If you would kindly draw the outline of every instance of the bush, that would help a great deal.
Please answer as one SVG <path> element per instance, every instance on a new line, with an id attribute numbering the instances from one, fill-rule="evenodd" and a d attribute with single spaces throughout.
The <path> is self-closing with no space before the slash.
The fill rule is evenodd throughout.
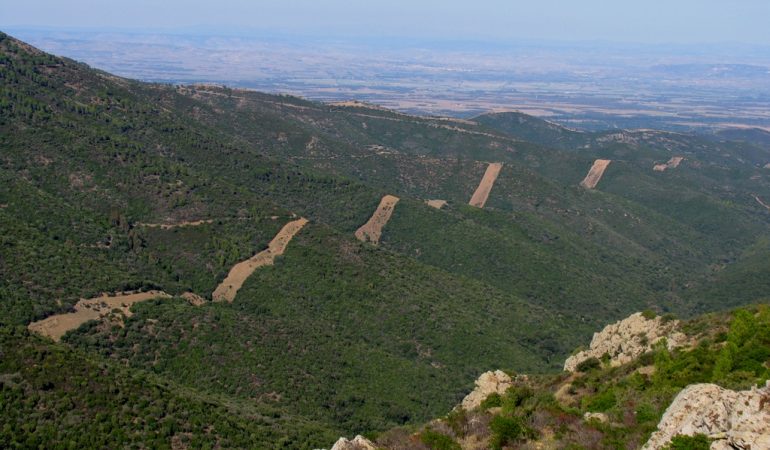
<path id="1" fill-rule="evenodd" d="M 492 432 L 492 437 L 490 443 L 490 447 L 494 449 L 500 449 L 505 445 L 511 444 L 518 439 L 524 437 L 525 429 L 521 422 L 521 419 L 515 417 L 495 416 L 490 423 L 490 428 Z"/>
<path id="2" fill-rule="evenodd" d="M 642 312 L 642 316 L 646 319 L 648 320 L 652 320 L 656 318 L 657 317 L 657 313 L 654 311 L 650 309 L 647 309 Z"/>
<path id="3" fill-rule="evenodd" d="M 584 406 L 589 412 L 603 412 L 608 410 L 616 405 L 617 401 L 615 393 L 613 389 L 609 389 L 592 397 L 583 398 Z"/>
<path id="4" fill-rule="evenodd" d="M 597 369 L 601 367 L 601 362 L 598 358 L 594 357 L 590 357 L 577 365 L 576 369 L 580 372 L 588 372 L 592 370 Z"/>
<path id="5" fill-rule="evenodd" d="M 461 446 L 453 439 L 449 436 L 429 429 L 424 431 L 420 434 L 420 441 L 431 449 L 434 450 L 461 450 Z"/>
<path id="6" fill-rule="evenodd" d="M 694 436 L 678 435 L 673 437 L 670 444 L 664 450 L 709 450 L 711 442 L 706 435 L 701 434 L 697 434 Z"/>
<path id="7" fill-rule="evenodd" d="M 490 394 L 485 400 L 481 402 L 480 407 L 482 410 L 486 410 L 490 408 L 496 407 L 500 407 L 502 404 L 502 396 L 496 392 Z"/>

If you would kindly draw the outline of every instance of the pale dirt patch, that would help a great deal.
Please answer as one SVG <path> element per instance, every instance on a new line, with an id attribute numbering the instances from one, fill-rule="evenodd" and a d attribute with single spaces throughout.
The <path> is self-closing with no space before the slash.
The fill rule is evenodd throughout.
<path id="1" fill-rule="evenodd" d="M 502 163 L 490 163 L 487 168 L 483 177 L 479 185 L 473 195 L 469 203 L 472 206 L 483 208 L 487 201 L 492 188 L 502 168 Z"/>
<path id="2" fill-rule="evenodd" d="M 232 302 L 245 281 L 257 268 L 274 264 L 275 257 L 283 254 L 290 240 L 308 223 L 307 219 L 301 218 L 287 223 L 270 242 L 268 248 L 248 259 L 239 263 L 232 267 L 228 275 L 217 287 L 212 295 L 213 300 L 219 302 L 223 301 Z"/>
<path id="3" fill-rule="evenodd" d="M 394 209 L 400 198 L 390 195 L 385 195 L 381 200 L 376 210 L 367 222 L 358 229 L 355 233 L 356 238 L 363 242 L 370 242 L 377 244 L 381 236 L 383 227 L 387 224 L 391 217 Z"/>
<path id="4" fill-rule="evenodd" d="M 425 200 L 426 204 L 434 208 L 438 209 L 442 209 L 447 203 L 447 201 L 445 200 L 433 199 L 435 200 Z"/>
<path id="5" fill-rule="evenodd" d="M 307 151 L 312 151 L 317 149 L 318 147 L 319 141 L 318 137 L 314 136 L 312 136 L 310 140 L 306 145 L 305 147 Z"/>
<path id="6" fill-rule="evenodd" d="M 587 189 L 594 189 L 599 182 L 603 175 L 606 169 L 611 162 L 611 160 L 597 159 L 594 163 L 586 176 L 583 181 L 579 185 Z"/>
<path id="7" fill-rule="evenodd" d="M 662 172 L 668 169 L 673 169 L 678 167 L 684 159 L 683 157 L 676 156 L 671 158 L 667 163 L 663 164 L 658 164 L 654 165 L 653 170 Z"/>
<path id="8" fill-rule="evenodd" d="M 206 299 L 192 292 L 186 292 L 181 295 L 181 297 L 188 301 L 191 305 L 196 306 L 200 306 L 206 303 Z"/>
<path id="9" fill-rule="evenodd" d="M 91 320 L 99 320 L 110 314 L 115 309 L 119 309 L 127 318 L 132 315 L 130 309 L 133 304 L 157 298 L 171 298 L 171 296 L 162 291 L 153 291 L 143 292 L 123 292 L 111 296 L 106 294 L 102 296 L 89 299 L 82 299 L 74 305 L 75 312 L 55 315 L 42 320 L 29 324 L 28 329 L 33 332 L 50 337 L 55 341 L 59 341 L 64 334 Z"/>

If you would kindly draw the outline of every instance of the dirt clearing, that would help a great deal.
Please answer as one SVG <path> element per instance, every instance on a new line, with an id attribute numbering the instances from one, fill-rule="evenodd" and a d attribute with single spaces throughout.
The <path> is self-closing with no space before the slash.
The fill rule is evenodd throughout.
<path id="1" fill-rule="evenodd" d="M 473 195 L 469 203 L 472 206 L 483 208 L 487 201 L 492 188 L 502 168 L 502 163 L 490 163 L 487 168 L 483 177 L 479 185 Z"/>
<path id="2" fill-rule="evenodd" d="M 387 224 L 391 217 L 394 209 L 400 198 L 390 195 L 385 195 L 381 200 L 377 209 L 366 223 L 358 229 L 355 233 L 356 238 L 363 242 L 370 242 L 377 244 L 381 236 L 383 227 Z"/>
<path id="3" fill-rule="evenodd" d="M 274 264 L 275 257 L 282 255 L 291 239 L 307 224 L 308 220 L 301 218 L 287 223 L 270 242 L 268 248 L 248 259 L 239 263 L 232 267 L 228 275 L 217 287 L 212 295 L 214 301 L 222 302 L 223 301 L 232 302 L 245 281 L 257 268 Z"/>
<path id="4" fill-rule="evenodd" d="M 663 164 L 658 164 L 654 165 L 653 170 L 662 172 L 668 169 L 673 169 L 678 167 L 683 160 L 683 157 L 675 156 L 670 159 L 667 163 Z"/>
<path id="5" fill-rule="evenodd" d="M 594 189 L 597 185 L 601 179 L 606 169 L 611 162 L 611 160 L 597 159 L 593 164 L 591 168 L 586 176 L 583 181 L 579 185 L 587 189 Z"/>
<path id="6" fill-rule="evenodd" d="M 128 318 L 132 315 L 130 308 L 133 304 L 157 298 L 170 298 L 171 296 L 161 291 L 136 292 L 127 292 L 110 295 L 105 294 L 102 296 L 89 299 L 82 299 L 74 305 L 75 312 L 55 315 L 29 325 L 28 329 L 33 332 L 50 337 L 55 341 L 59 341 L 64 334 L 91 320 L 99 320 L 109 315 L 113 310 L 118 309 Z"/>
<path id="7" fill-rule="evenodd" d="M 434 208 L 438 209 L 442 209 L 447 203 L 447 201 L 445 200 L 433 199 L 435 200 L 425 200 L 426 204 Z"/>

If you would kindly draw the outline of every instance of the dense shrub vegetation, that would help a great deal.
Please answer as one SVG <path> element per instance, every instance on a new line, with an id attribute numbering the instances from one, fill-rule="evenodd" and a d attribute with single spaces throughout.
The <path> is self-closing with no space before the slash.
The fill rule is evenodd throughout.
<path id="1" fill-rule="evenodd" d="M 338 435 L 419 423 L 455 405 L 481 371 L 502 366 L 533 373 L 556 372 L 567 353 L 605 323 L 643 309 L 687 315 L 753 303 L 766 297 L 770 279 L 768 213 L 752 196 L 770 197 L 765 164 L 770 153 L 760 148 L 681 135 L 579 135 L 533 121 L 526 137 L 513 121 L 480 120 L 481 124 L 415 117 L 377 109 L 331 106 L 294 98 L 206 86 L 169 86 L 128 81 L 39 51 L 0 33 L 0 332 L 2 336 L 2 447 L 99 447 L 187 445 L 197 447 L 327 446 Z M 706 380 L 741 387 L 766 377 L 767 312 L 737 313 L 732 328 L 686 353 L 659 350 L 645 358 L 657 368 L 651 377 L 604 367 L 601 360 L 584 366 L 572 386 L 580 399 L 565 407 L 538 385 L 488 400 L 485 407 L 503 412 L 478 424 L 499 447 L 533 438 L 543 422 L 580 446 L 640 443 L 674 393 L 687 383 Z M 180 299 L 136 305 L 123 327 L 92 321 L 65 337 L 75 350 L 27 335 L 19 326 L 71 309 L 78 299 L 121 290 L 161 289 L 175 296 L 191 290 L 206 299 L 234 263 L 263 250 L 277 230 L 297 215 L 311 220 L 272 267 L 261 268 L 247 281 L 234 303 L 192 306 Z M 378 247 L 354 241 L 352 231 L 365 222 L 385 192 L 402 197 Z M 485 210 L 465 206 L 489 160 L 505 163 Z M 598 190 L 589 192 L 576 186 L 596 156 L 615 159 Z M 424 446 L 456 449 L 451 441 L 471 427 L 460 413 L 449 420 L 453 433 L 422 434 Z M 574 425 L 585 411 L 603 411 L 622 427 Z M 685 155 L 688 162 L 675 171 L 654 174 L 649 167 L 675 152 Z M 449 206 L 439 211 L 422 204 L 425 198 L 447 199 Z M 199 225 L 164 229 L 153 225 L 202 221 Z M 690 322 L 693 331 L 707 322 Z"/>

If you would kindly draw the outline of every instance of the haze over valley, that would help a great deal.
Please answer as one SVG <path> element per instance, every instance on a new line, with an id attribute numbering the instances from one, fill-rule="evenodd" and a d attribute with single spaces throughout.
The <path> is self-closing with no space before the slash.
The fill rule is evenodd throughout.
<path id="1" fill-rule="evenodd" d="M 126 77 L 175 84 L 212 83 L 276 93 L 286 93 L 322 101 L 360 100 L 409 113 L 439 115 L 466 118 L 489 111 L 520 111 L 580 129 L 597 130 L 613 128 L 657 128 L 680 131 L 754 127 L 770 130 L 770 46 L 739 44 L 710 45 L 707 53 L 701 45 L 623 44 L 604 42 L 513 41 L 505 42 L 399 38 L 389 39 L 275 35 L 264 33 L 232 35 L 137 32 L 113 32 L 18 29 L 16 34 L 41 48 Z"/>

